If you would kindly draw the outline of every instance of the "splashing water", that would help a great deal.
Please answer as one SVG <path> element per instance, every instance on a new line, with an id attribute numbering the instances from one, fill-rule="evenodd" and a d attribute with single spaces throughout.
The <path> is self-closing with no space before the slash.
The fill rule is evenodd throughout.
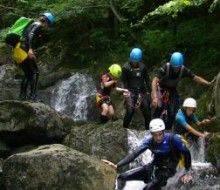
<path id="1" fill-rule="evenodd" d="M 192 157 L 192 167 L 195 172 L 198 173 L 202 171 L 209 170 L 213 169 L 211 164 L 206 162 L 205 161 L 205 141 L 201 139 L 199 139 L 197 143 L 195 145 L 191 146 L 190 150 Z M 143 140 L 145 137 L 150 135 L 149 130 L 148 132 L 144 131 L 128 130 L 128 140 L 129 152 L 130 152 L 135 149 L 138 145 L 140 145 Z M 152 156 L 151 151 L 147 150 L 141 155 L 134 162 L 130 164 L 130 168 L 132 168 L 149 163 L 152 161 Z M 182 176 L 184 171 L 180 171 L 176 173 L 176 175 L 169 179 L 167 185 L 162 189 L 164 190 L 168 190 L 172 189 L 173 190 L 177 190 L 181 189 L 185 190 L 185 188 L 186 187 L 181 188 L 177 186 L 178 181 L 181 175 Z M 144 182 L 140 181 L 128 181 L 125 186 L 124 190 L 143 190 L 146 184 Z M 202 182 L 204 183 L 201 187 L 197 187 L 194 189 L 203 189 L 204 186 L 208 189 L 220 189 L 218 184 L 214 185 L 213 187 L 206 184 L 206 182 Z"/>
<path id="2" fill-rule="evenodd" d="M 89 98 L 94 97 L 96 90 L 95 84 L 91 76 L 79 73 L 75 73 L 69 78 L 65 80 L 64 80 L 56 86 L 52 93 L 51 105 L 59 112 L 64 113 L 70 116 L 71 117 L 76 121 L 83 121 L 87 120 L 87 116 L 89 111 L 88 104 Z"/>

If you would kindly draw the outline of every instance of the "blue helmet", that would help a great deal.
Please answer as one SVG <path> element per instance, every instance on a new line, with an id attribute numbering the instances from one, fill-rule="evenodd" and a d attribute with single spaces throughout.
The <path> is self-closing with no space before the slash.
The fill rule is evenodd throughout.
<path id="1" fill-rule="evenodd" d="M 53 13 L 47 12 L 46 12 L 39 15 L 44 16 L 48 19 L 47 20 L 51 26 L 54 22 L 55 20 L 55 17 L 51 14 Z"/>
<path id="2" fill-rule="evenodd" d="M 134 50 L 133 48 L 130 54 L 130 61 L 135 62 L 140 62 L 142 59 L 142 50 L 138 48 L 134 48 Z"/>
<path id="3" fill-rule="evenodd" d="M 171 55 L 170 62 L 171 66 L 175 68 L 177 68 L 182 67 L 182 66 L 184 62 L 183 54 L 179 52 L 175 52 Z"/>

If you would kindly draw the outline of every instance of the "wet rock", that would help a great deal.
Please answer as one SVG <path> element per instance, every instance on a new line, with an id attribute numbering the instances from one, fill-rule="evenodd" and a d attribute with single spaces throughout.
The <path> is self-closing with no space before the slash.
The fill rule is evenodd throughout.
<path id="1" fill-rule="evenodd" d="M 209 160 L 210 161 L 216 166 L 220 173 L 220 133 L 217 134 L 214 135 L 216 136 L 214 136 L 210 139 L 208 148 L 207 152 L 208 154 L 207 156 Z"/>
<path id="2" fill-rule="evenodd" d="M 15 190 L 40 189 L 44 189 L 53 190 L 57 189 L 68 190 L 112 190 L 114 186 L 114 183 L 116 175 L 115 171 L 111 168 L 105 165 L 100 161 L 93 158 L 87 155 L 71 149 L 62 145 L 56 144 L 49 145 L 41 146 L 36 149 L 31 151 L 13 155 L 6 160 L 5 161 L 3 167 L 3 176 L 4 182 L 6 189 Z"/>
<path id="3" fill-rule="evenodd" d="M 56 142 L 60 142 L 68 132 L 73 121 L 66 116 L 62 116 L 53 109 L 45 104 L 40 103 L 36 103 L 13 101 L 2 101 L 0 104 L 0 139 L 10 145 L 14 146 L 18 146 L 28 144 L 42 144 Z"/>
<path id="4" fill-rule="evenodd" d="M 5 143 L 0 141 L 0 158 L 7 157 L 5 156 L 9 155 L 11 150 L 9 146 Z"/>
<path id="5" fill-rule="evenodd" d="M 127 155 L 128 148 L 127 141 L 127 133 L 126 129 L 123 129 L 121 120 L 116 121 L 118 122 L 108 122 L 108 123 L 104 125 L 90 124 L 86 124 L 76 127 L 73 128 L 70 133 L 64 140 L 63 144 L 67 146 L 87 154 L 95 156 L 99 158 L 104 158 L 117 162 L 122 159 L 125 155 Z"/>

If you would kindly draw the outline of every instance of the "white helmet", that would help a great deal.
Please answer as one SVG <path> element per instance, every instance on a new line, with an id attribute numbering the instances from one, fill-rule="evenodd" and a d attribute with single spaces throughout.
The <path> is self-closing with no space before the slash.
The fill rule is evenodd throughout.
<path id="1" fill-rule="evenodd" d="M 191 98 L 186 98 L 188 99 L 185 99 L 183 103 L 183 107 L 197 108 L 195 107 L 197 107 L 197 103 L 195 99 Z"/>
<path id="2" fill-rule="evenodd" d="M 150 132 L 152 133 L 161 131 L 165 130 L 165 125 L 163 120 L 158 118 L 156 119 L 152 119 L 149 125 Z"/>

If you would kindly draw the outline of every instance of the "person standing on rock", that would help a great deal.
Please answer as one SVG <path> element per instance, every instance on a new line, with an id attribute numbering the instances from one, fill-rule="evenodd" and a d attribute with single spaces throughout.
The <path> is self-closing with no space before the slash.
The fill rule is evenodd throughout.
<path id="1" fill-rule="evenodd" d="M 196 137 L 207 138 L 209 134 L 208 132 L 200 132 L 192 127 L 193 124 L 195 124 L 200 127 L 207 125 L 211 123 L 211 120 L 209 119 L 205 119 L 201 121 L 200 122 L 195 114 L 195 112 L 197 107 L 197 103 L 195 99 L 191 98 L 188 98 L 184 100 L 182 109 L 176 114 L 176 118 L 174 128 L 174 132 L 181 135 L 186 139 L 189 140 L 193 140 L 195 136 Z"/>
<path id="2" fill-rule="evenodd" d="M 37 60 L 35 50 L 37 46 L 41 43 L 44 35 L 45 35 L 49 28 L 54 22 L 54 16 L 49 12 L 44 12 L 46 13 L 40 14 L 39 18 L 35 22 L 34 20 L 23 17 L 17 20 L 15 24 L 11 28 L 12 32 L 7 35 L 6 39 L 6 43 L 12 45 L 14 49 L 14 56 L 15 60 L 20 66 L 24 73 L 24 77 L 21 84 L 20 95 L 20 100 L 27 100 L 29 99 L 33 101 L 37 101 L 37 87 L 39 74 L 39 70 L 37 64 Z M 30 84 L 30 95 L 27 94 L 27 89 Z"/>
<path id="3" fill-rule="evenodd" d="M 148 72 L 146 66 L 141 62 L 142 60 L 142 50 L 138 48 L 134 48 L 130 53 L 130 58 L 129 62 L 124 65 L 122 69 L 122 80 L 124 87 L 125 88 L 129 90 L 129 92 L 128 93 L 124 93 L 126 111 L 123 122 L 123 126 L 124 128 L 128 128 L 133 116 L 136 109 L 140 108 L 141 112 L 142 111 L 145 122 L 145 128 L 148 129 L 149 123 L 151 119 L 151 115 L 150 102 L 148 96 L 150 89 Z"/>
<path id="4" fill-rule="evenodd" d="M 152 101 L 152 105 L 155 109 L 153 116 L 154 118 L 158 118 L 159 117 L 163 119 L 164 119 L 167 128 L 165 129 L 171 129 L 174 121 L 175 120 L 175 116 L 180 106 L 180 99 L 177 91 L 177 87 L 180 80 L 187 77 L 192 79 L 198 83 L 201 84 L 209 86 L 213 84 L 214 80 L 211 82 L 209 82 L 201 77 L 196 75 L 192 73 L 192 71 L 184 66 L 184 58 L 181 52 L 175 52 L 171 55 L 170 62 L 166 64 L 158 70 L 158 71 L 152 81 L 152 91 L 151 95 Z"/>
<path id="5" fill-rule="evenodd" d="M 128 92 L 126 91 L 128 90 L 117 87 L 118 80 L 121 76 L 122 71 L 121 66 L 117 64 L 114 64 L 109 67 L 108 72 L 104 73 L 101 77 L 101 88 L 97 94 L 96 97 L 96 102 L 99 108 L 100 107 L 101 108 L 100 123 L 101 124 L 102 124 L 106 123 L 109 119 L 113 118 L 114 114 L 114 110 L 113 105 L 111 100 L 110 95 L 113 89 L 115 89 L 120 92 Z"/>
<path id="6" fill-rule="evenodd" d="M 180 178 L 183 183 L 187 183 L 191 181 L 192 177 L 190 173 L 191 165 L 191 155 L 188 149 L 182 140 L 179 135 L 174 135 L 165 132 L 165 125 L 162 119 L 157 118 L 152 120 L 149 125 L 151 136 L 146 138 L 141 145 L 119 162 L 115 164 L 110 161 L 106 160 L 101 160 L 105 163 L 116 169 L 126 165 L 135 160 L 140 154 L 144 152 L 148 149 L 152 151 L 153 155 L 153 161 L 148 164 L 125 172 L 120 174 L 117 179 L 117 185 L 116 190 L 122 190 L 126 183 L 126 181 L 132 180 L 136 180 L 145 181 L 146 185 L 143 190 L 159 190 L 167 184 L 167 180 L 171 177 L 175 175 L 177 166 L 181 159 L 181 155 L 183 156 L 185 161 L 184 164 L 185 170 L 185 174 Z"/>

